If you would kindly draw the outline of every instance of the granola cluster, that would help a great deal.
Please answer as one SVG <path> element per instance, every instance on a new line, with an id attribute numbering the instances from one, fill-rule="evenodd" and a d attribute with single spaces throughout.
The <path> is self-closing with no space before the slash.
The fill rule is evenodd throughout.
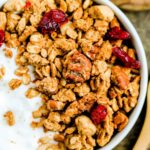
<path id="1" fill-rule="evenodd" d="M 113 52 L 113 47 L 119 47 L 126 55 L 126 61 L 132 60 L 132 63 L 137 60 L 136 56 L 136 52 L 130 43 L 129 35 L 124 38 L 126 33 L 125 31 L 114 38 L 113 34 L 110 39 L 107 33 L 115 28 L 121 28 L 121 25 L 115 16 L 113 11 L 107 6 L 95 4 L 92 0 L 28 0 L 25 2 L 21 0 L 8 0 L 4 6 L 0 13 L 0 29 L 5 30 L 5 40 L 6 48 L 4 51 L 7 58 L 12 56 L 10 48 L 17 48 L 16 63 L 18 67 L 15 74 L 22 79 L 12 79 L 9 83 L 10 88 L 14 90 L 23 84 L 27 85 L 34 82 L 34 86 L 25 93 L 28 98 L 32 98 L 40 94 L 42 99 L 43 104 L 38 110 L 33 112 L 33 118 L 41 120 L 32 123 L 32 128 L 43 127 L 45 132 L 52 131 L 57 133 L 54 137 L 58 144 L 52 144 L 50 138 L 44 138 L 40 140 L 39 150 L 44 150 L 48 149 L 57 150 L 63 150 L 67 149 L 74 150 L 92 150 L 97 146 L 102 147 L 106 145 L 117 131 L 121 132 L 128 123 L 128 117 L 130 112 L 136 105 L 138 101 L 140 76 L 140 72 L 139 68 L 127 67 L 117 57 Z M 31 76 L 29 72 L 29 66 L 32 66 L 35 80 L 31 81 Z M 63 13 L 68 17 L 67 21 L 60 24 L 59 19 L 63 20 Z M 98 117 L 91 116 L 91 111 L 97 108 L 94 114 Z M 94 124 L 92 118 L 98 119 L 99 124 Z M 41 29 L 41 23 L 44 27 L 45 35 Z M 102 107 L 105 111 L 105 116 L 101 109 Z M 47 33 L 46 29 L 53 32 Z M 1 76 L 4 74 L 1 68 Z M 58 8 L 61 16 L 57 12 Z M 42 17 L 46 14 L 45 18 Z M 54 16 L 55 13 L 58 15 Z"/>

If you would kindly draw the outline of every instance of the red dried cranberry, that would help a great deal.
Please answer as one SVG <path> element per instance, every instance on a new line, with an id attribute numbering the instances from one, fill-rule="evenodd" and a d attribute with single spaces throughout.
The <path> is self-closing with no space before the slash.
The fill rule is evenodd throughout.
<path id="1" fill-rule="evenodd" d="M 107 34 L 107 37 L 112 40 L 120 40 L 118 39 L 122 40 L 125 40 L 130 38 L 130 34 L 126 31 L 125 31 L 119 27 L 115 27 L 111 29 L 110 29 Z"/>
<path id="2" fill-rule="evenodd" d="M 96 107 L 92 109 L 91 114 L 91 118 L 94 124 L 97 125 L 99 124 L 105 119 L 107 115 L 107 111 L 106 107 L 102 105 L 100 105 L 96 106 Z"/>
<path id="3" fill-rule="evenodd" d="M 25 9 L 29 9 L 30 5 L 31 7 L 31 2 L 30 1 L 26 1 L 25 8 Z"/>
<path id="4" fill-rule="evenodd" d="M 5 36 L 5 32 L 2 30 L 0 30 L 0 48 L 4 42 Z"/>
<path id="5" fill-rule="evenodd" d="M 68 20 L 68 19 L 64 12 L 60 10 L 56 9 L 54 9 L 44 15 L 41 21 L 40 22 L 39 27 L 40 31 L 44 34 L 50 33 L 50 34 L 55 31 L 57 31 L 55 32 L 59 31 L 61 25 L 67 22 Z"/>
<path id="6" fill-rule="evenodd" d="M 140 61 L 135 60 L 131 57 L 124 51 L 119 47 L 114 47 L 113 49 L 113 53 L 126 67 L 136 69 L 140 69 L 141 68 L 141 64 Z"/>

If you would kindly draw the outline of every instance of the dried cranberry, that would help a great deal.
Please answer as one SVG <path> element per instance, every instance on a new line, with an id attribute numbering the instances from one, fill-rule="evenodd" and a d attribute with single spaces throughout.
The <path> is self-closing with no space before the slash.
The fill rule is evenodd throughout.
<path id="1" fill-rule="evenodd" d="M 25 5 L 25 9 L 29 9 L 30 5 L 31 7 L 31 2 L 29 1 L 27 1 Z"/>
<path id="2" fill-rule="evenodd" d="M 115 27 L 111 29 L 110 29 L 107 34 L 107 38 L 108 38 L 112 40 L 120 40 L 118 39 L 122 40 L 125 40 L 130 38 L 130 34 L 126 31 L 125 31 L 119 27 Z"/>
<path id="3" fill-rule="evenodd" d="M 140 69 L 141 67 L 141 63 L 139 61 L 135 60 L 131 57 L 124 51 L 120 48 L 118 47 L 114 47 L 113 50 L 113 54 L 127 67 L 135 69 Z"/>
<path id="4" fill-rule="evenodd" d="M 39 27 L 40 31 L 44 34 L 50 33 L 50 35 L 53 31 L 57 31 L 55 32 L 59 31 L 61 25 L 67 22 L 68 20 L 68 19 L 64 12 L 60 10 L 56 9 L 54 9 L 44 15 L 40 22 Z"/>
<path id="5" fill-rule="evenodd" d="M 97 125 L 101 123 L 106 117 L 107 115 L 107 111 L 106 107 L 102 105 L 97 105 L 99 106 L 94 107 L 91 112 L 91 118 L 94 124 Z"/>
<path id="6" fill-rule="evenodd" d="M 0 30 L 0 48 L 4 42 L 5 36 L 5 32 L 2 30 Z"/>

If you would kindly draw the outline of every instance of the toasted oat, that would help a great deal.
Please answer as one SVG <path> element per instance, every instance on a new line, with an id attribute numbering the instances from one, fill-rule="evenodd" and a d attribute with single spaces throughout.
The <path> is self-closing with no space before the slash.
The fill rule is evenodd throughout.
<path id="1" fill-rule="evenodd" d="M 77 86 L 74 88 L 74 92 L 75 92 L 81 97 L 87 95 L 90 91 L 90 87 L 85 83 L 81 84 L 83 85 Z"/>
<path id="2" fill-rule="evenodd" d="M 27 98 L 31 98 L 30 99 L 35 97 L 39 95 L 39 92 L 32 88 L 29 88 L 26 92 L 25 94 Z"/>
<path id="3" fill-rule="evenodd" d="M 15 119 L 14 115 L 12 111 L 9 111 L 4 114 L 4 118 L 5 118 L 9 126 L 13 126 L 15 123 Z"/>
<path id="4" fill-rule="evenodd" d="M 19 38 L 20 43 L 21 42 L 25 42 L 26 39 L 31 35 L 32 35 L 32 32 L 33 34 L 36 30 L 36 28 L 32 26 L 26 26 L 25 30 L 24 31 L 20 37 Z"/>
<path id="5" fill-rule="evenodd" d="M 13 57 L 13 53 L 12 50 L 11 50 L 7 48 L 5 48 L 4 51 L 6 57 L 11 58 Z"/>
<path id="6" fill-rule="evenodd" d="M 23 76 L 24 74 L 28 73 L 29 70 L 27 66 L 22 67 L 24 66 L 22 66 L 20 67 L 15 70 L 15 75 L 19 76 Z"/>
<path id="7" fill-rule="evenodd" d="M 69 12 L 73 12 L 75 10 L 80 7 L 81 4 L 81 0 L 66 0 L 67 6 L 68 6 L 68 10 Z"/>
<path id="8" fill-rule="evenodd" d="M 73 135 L 68 135 L 66 139 L 65 140 L 65 144 L 68 149 L 84 149 L 82 148 L 89 149 L 93 149 L 93 146 L 97 145 L 95 144 L 95 140 L 90 136 L 88 136 L 77 134 L 71 134 Z"/>
<path id="9" fill-rule="evenodd" d="M 86 9 L 91 5 L 92 5 L 93 1 L 92 3 L 92 0 L 85 0 L 83 4 L 83 8 Z"/>
<path id="10" fill-rule="evenodd" d="M 17 79 L 12 79 L 12 80 L 8 82 L 10 83 L 8 83 L 10 88 L 13 90 L 17 89 L 20 85 L 21 87 L 22 81 L 23 80 Z"/>
<path id="11" fill-rule="evenodd" d="M 20 18 L 20 16 L 16 14 L 9 12 L 11 13 L 7 13 L 7 25 L 6 29 L 11 32 L 14 32 L 15 31 L 15 27 L 16 27 Z"/>
<path id="12" fill-rule="evenodd" d="M 96 133 L 96 126 L 91 122 L 93 121 L 89 120 L 91 119 L 86 116 L 82 115 L 78 117 L 75 119 L 75 122 L 78 130 L 78 134 L 79 133 L 83 135 L 87 135 L 92 136 Z"/>
<path id="13" fill-rule="evenodd" d="M 79 19 L 74 21 L 74 26 L 79 29 L 85 31 L 89 30 L 90 28 L 93 24 L 93 19 L 92 18 L 88 18 L 86 19 Z"/>
<path id="14" fill-rule="evenodd" d="M 71 102 L 76 100 L 76 97 L 74 93 L 71 89 L 61 89 L 57 94 L 52 96 L 53 99 L 59 101 L 63 102 L 67 102 L 67 101 Z"/>
<path id="15" fill-rule="evenodd" d="M 29 74 L 23 74 L 22 79 L 24 85 L 26 85 L 30 84 L 31 80 L 31 78 Z"/>
<path id="16" fill-rule="evenodd" d="M 4 77 L 5 73 L 5 67 L 1 67 L 0 70 L 0 79 L 2 79 Z"/>
<path id="17" fill-rule="evenodd" d="M 49 100 L 47 103 L 47 109 L 50 110 L 63 110 L 64 106 L 65 108 L 65 103 L 58 101 L 53 100 Z"/>
<path id="18" fill-rule="evenodd" d="M 37 89 L 41 92 L 49 94 L 53 94 L 57 93 L 58 89 L 58 79 L 56 78 L 47 77 L 49 78 L 45 78 L 41 81 L 37 81 L 36 83 L 37 87 Z"/>
<path id="19" fill-rule="evenodd" d="M 76 44 L 74 40 L 70 39 L 59 39 L 61 38 L 55 40 L 55 46 L 58 48 L 62 49 L 64 51 L 69 51 L 76 48 Z"/>
<path id="20" fill-rule="evenodd" d="M 25 18 L 21 18 L 20 21 L 19 21 L 17 26 L 16 29 L 17 30 L 19 35 L 23 32 L 26 26 L 26 19 Z"/>
<path id="21" fill-rule="evenodd" d="M 2 12 L 0 12 L 0 29 L 5 30 L 6 24 L 7 22 L 6 13 Z"/>
<path id="22" fill-rule="evenodd" d="M 12 0 L 8 0 L 5 4 L 3 9 L 5 10 L 3 11 L 12 11 L 16 12 L 14 11 L 21 12 L 22 11 L 24 6 L 25 6 L 25 2 L 22 0 L 14 0 L 16 1 Z M 16 4 L 17 4 L 17 5 L 16 6 Z"/>
<path id="23" fill-rule="evenodd" d="M 42 105 L 40 108 L 32 113 L 33 118 L 39 118 L 43 116 L 48 116 L 49 112 L 46 106 L 47 105 Z M 43 120 L 42 121 L 43 123 Z"/>
<path id="24" fill-rule="evenodd" d="M 8 42 L 7 40 L 6 46 L 9 48 L 15 48 L 19 46 L 20 46 L 20 42 L 19 42 L 17 34 L 12 34 L 8 35 L 9 37 L 8 38 Z"/>
<path id="25" fill-rule="evenodd" d="M 65 134 L 72 134 L 76 131 L 76 127 L 70 127 L 65 130 Z"/>
<path id="26" fill-rule="evenodd" d="M 128 117 L 124 114 L 123 113 L 118 111 L 115 117 L 114 118 L 114 122 L 117 128 L 118 128 L 118 132 L 119 131 L 123 130 L 126 125 L 127 125 L 128 121 Z"/>
<path id="27" fill-rule="evenodd" d="M 60 142 L 64 142 L 65 138 L 64 135 L 60 134 L 55 134 L 54 136 L 54 140 Z"/>

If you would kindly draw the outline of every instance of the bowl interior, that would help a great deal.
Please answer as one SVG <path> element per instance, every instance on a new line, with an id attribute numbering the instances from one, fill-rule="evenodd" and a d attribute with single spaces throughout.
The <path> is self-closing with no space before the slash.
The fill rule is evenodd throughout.
<path id="1" fill-rule="evenodd" d="M 123 131 L 114 136 L 112 139 L 105 147 L 99 149 L 102 150 L 108 150 L 112 149 L 122 141 L 132 128 L 134 125 L 140 114 L 144 104 L 146 95 L 148 80 L 148 71 L 147 62 L 144 49 L 141 41 L 140 38 L 131 22 L 129 20 L 121 10 L 111 2 L 108 0 L 94 0 L 95 2 L 99 4 L 103 4 L 109 6 L 114 12 L 116 16 L 117 16 L 119 20 L 125 28 L 131 35 L 132 37 L 132 41 L 133 45 L 136 50 L 139 61 L 140 59 L 141 65 L 141 71 L 140 76 L 141 74 L 140 90 L 140 94 L 138 99 L 138 103 L 137 105 L 132 112 L 129 118 L 129 122 L 128 124 Z"/>

